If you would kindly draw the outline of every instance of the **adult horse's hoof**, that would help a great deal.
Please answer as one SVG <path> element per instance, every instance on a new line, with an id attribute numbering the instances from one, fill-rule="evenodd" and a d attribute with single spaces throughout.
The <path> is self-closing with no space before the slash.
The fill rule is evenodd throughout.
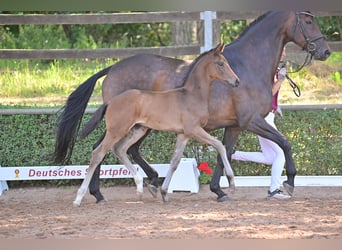
<path id="1" fill-rule="evenodd" d="M 292 196 L 294 191 L 294 187 L 287 183 L 289 182 L 285 181 L 283 182 L 283 186 L 288 194 L 291 196 Z"/>
<path id="2" fill-rule="evenodd" d="M 158 187 L 155 186 L 151 184 L 150 184 L 147 186 L 149 191 L 155 199 L 156 198 L 157 198 Z"/>
<path id="3" fill-rule="evenodd" d="M 224 202 L 229 200 L 229 197 L 226 195 L 219 197 L 217 199 L 218 202 Z"/>
<path id="4" fill-rule="evenodd" d="M 107 202 L 108 201 L 104 198 L 100 200 L 98 200 L 97 199 L 96 204 L 102 204 Z"/>

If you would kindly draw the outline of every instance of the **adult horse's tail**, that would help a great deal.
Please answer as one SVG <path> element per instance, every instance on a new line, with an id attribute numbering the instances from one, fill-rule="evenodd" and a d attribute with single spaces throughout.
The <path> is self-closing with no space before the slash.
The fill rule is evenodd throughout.
<path id="1" fill-rule="evenodd" d="M 57 134 L 55 146 L 54 157 L 54 162 L 60 164 L 64 164 L 70 159 L 80 125 L 88 102 L 93 92 L 96 83 L 98 79 L 109 73 L 111 66 L 100 71 L 94 75 L 89 78 L 70 94 L 65 105 L 62 109 L 62 113 L 60 115 L 58 119 Z"/>

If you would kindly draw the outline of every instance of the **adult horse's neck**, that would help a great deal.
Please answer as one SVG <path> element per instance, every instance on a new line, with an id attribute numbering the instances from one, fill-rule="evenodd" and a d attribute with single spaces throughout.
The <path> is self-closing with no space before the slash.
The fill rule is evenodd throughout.
<path id="1" fill-rule="evenodd" d="M 264 15 L 252 23 L 247 29 L 236 41 L 225 47 L 223 54 L 228 60 L 233 70 L 239 75 L 246 72 L 238 72 L 242 70 L 248 70 L 256 74 L 256 77 L 261 77 L 266 81 L 270 82 L 272 81 L 279 62 L 284 45 L 290 40 L 287 36 L 288 31 L 285 24 L 293 13 L 289 12 L 269 12 Z M 241 65 L 245 65 L 242 68 Z M 254 84 L 251 81 L 250 84 Z"/>

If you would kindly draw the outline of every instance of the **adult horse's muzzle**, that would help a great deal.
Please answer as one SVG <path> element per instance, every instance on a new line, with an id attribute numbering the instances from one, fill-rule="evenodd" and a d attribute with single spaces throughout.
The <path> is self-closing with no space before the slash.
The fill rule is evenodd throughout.
<path id="1" fill-rule="evenodd" d="M 321 35 L 314 39 L 311 39 L 307 41 L 306 50 L 313 56 L 315 60 L 319 60 L 323 61 L 327 59 L 330 56 L 331 52 L 331 51 L 326 41 L 326 40 L 325 36 Z"/>

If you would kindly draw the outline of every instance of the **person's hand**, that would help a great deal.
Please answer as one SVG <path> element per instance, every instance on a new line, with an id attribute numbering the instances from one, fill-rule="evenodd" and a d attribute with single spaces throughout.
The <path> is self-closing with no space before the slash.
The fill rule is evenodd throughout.
<path id="1" fill-rule="evenodd" d="M 282 111 L 280 107 L 278 106 L 276 111 L 276 115 L 280 116 L 278 117 L 283 117 Z"/>
<path id="2" fill-rule="evenodd" d="M 286 76 L 287 72 L 285 67 L 281 68 L 278 72 L 278 80 L 284 80 Z"/>

